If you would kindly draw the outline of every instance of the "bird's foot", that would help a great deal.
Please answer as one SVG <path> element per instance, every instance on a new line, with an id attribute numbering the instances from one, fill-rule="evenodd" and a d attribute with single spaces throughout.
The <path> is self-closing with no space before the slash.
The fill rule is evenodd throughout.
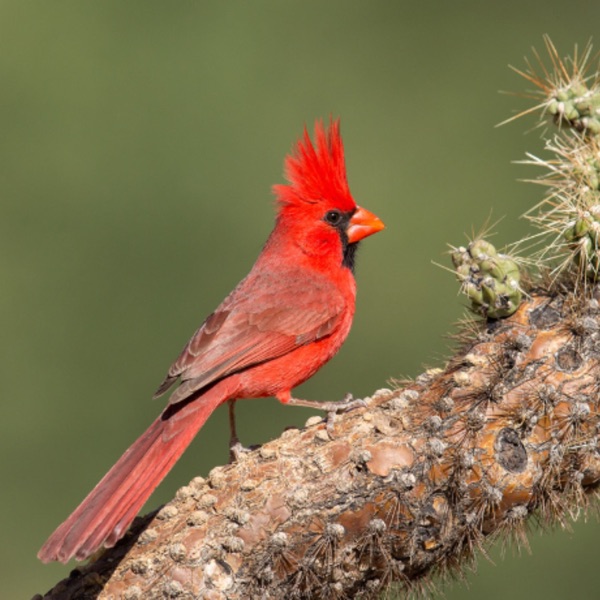
<path id="1" fill-rule="evenodd" d="M 251 452 L 251 448 L 246 447 L 241 444 L 238 440 L 232 440 L 229 449 L 229 464 L 234 464 L 232 463 L 238 462 L 246 455 Z"/>
<path id="2" fill-rule="evenodd" d="M 327 402 L 326 427 L 327 432 L 332 439 L 336 436 L 334 434 L 335 416 L 339 413 L 347 412 L 362 407 L 366 407 L 367 403 L 361 399 L 354 399 L 352 394 L 348 393 L 343 400 L 336 402 Z"/>
<path id="3" fill-rule="evenodd" d="M 286 404 L 305 407 L 312 408 L 330 413 L 336 413 L 347 412 L 356 408 L 365 407 L 367 406 L 366 402 L 361 399 L 354 399 L 352 394 L 348 393 L 342 401 L 334 401 L 324 402 L 298 399 L 294 398 L 290 398 L 285 401 Z"/>
<path id="4" fill-rule="evenodd" d="M 327 409 L 326 409 L 328 413 L 334 413 L 347 412 L 357 408 L 366 407 L 367 405 L 366 401 L 362 399 L 354 399 L 352 393 L 347 393 L 343 400 L 336 402 L 327 402 Z"/>
<path id="5" fill-rule="evenodd" d="M 347 412 L 357 408 L 366 407 L 367 403 L 361 399 L 356 399 L 349 393 L 340 401 L 321 402 L 317 401 L 304 400 L 293 398 L 289 398 L 285 403 L 292 405 L 313 408 L 327 412 L 326 419 L 326 429 L 332 439 L 333 437 L 335 415 L 339 413 Z"/>

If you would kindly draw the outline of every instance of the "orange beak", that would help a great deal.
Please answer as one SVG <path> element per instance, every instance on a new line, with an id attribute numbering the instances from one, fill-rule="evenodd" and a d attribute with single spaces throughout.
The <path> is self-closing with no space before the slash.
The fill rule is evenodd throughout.
<path id="1" fill-rule="evenodd" d="M 354 243 L 381 230 L 385 227 L 384 223 L 375 215 L 362 207 L 358 207 L 351 218 L 347 229 L 348 243 Z"/>

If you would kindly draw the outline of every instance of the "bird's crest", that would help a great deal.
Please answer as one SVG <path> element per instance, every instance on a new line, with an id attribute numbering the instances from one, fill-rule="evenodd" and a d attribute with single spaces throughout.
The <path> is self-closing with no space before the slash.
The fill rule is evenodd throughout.
<path id="1" fill-rule="evenodd" d="M 356 207 L 347 182 L 343 144 L 340 132 L 339 119 L 331 122 L 326 132 L 322 120 L 315 122 L 314 146 L 305 126 L 303 137 L 298 141 L 292 153 L 285 158 L 285 173 L 288 183 L 272 186 L 279 205 L 282 209 L 289 206 L 298 206 L 306 203 L 317 204 L 322 202 L 333 203 L 341 210 L 352 210 Z"/>

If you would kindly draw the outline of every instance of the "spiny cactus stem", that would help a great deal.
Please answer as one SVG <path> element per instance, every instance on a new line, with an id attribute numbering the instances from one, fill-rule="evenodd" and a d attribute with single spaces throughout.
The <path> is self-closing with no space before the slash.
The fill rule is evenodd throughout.
<path id="1" fill-rule="evenodd" d="M 541 293 L 524 300 L 515 314 L 478 331 L 442 370 L 433 370 L 395 391 L 381 390 L 368 400 L 368 407 L 336 417 L 332 437 L 321 417 L 312 417 L 304 429 L 287 431 L 234 464 L 213 469 L 207 479 L 197 478 L 177 493 L 176 498 L 157 513 L 141 519 L 123 541 L 55 587 L 45 599 L 194 597 L 216 599 L 375 598 L 392 584 L 416 589 L 429 585 L 435 572 L 451 573 L 466 564 L 487 538 L 503 536 L 525 545 L 527 525 L 533 515 L 544 524 L 563 523 L 586 508 L 600 481 L 600 403 L 600 329 L 598 300 L 588 297 Z"/>

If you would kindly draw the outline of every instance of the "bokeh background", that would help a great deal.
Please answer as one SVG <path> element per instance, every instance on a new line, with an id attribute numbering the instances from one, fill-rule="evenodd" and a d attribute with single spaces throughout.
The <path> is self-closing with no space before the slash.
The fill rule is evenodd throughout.
<path id="1" fill-rule="evenodd" d="M 163 406 L 149 399 L 172 361 L 193 331 L 251 266 L 273 224 L 271 184 L 282 181 L 282 159 L 300 133 L 318 117 L 341 116 L 351 185 L 355 198 L 386 221 L 387 231 L 364 242 L 358 266 L 359 301 L 354 329 L 342 352 L 297 393 L 302 397 L 336 400 L 350 390 L 358 397 L 384 386 L 390 377 L 416 376 L 424 366 L 439 366 L 450 351 L 447 335 L 464 310 L 454 279 L 431 261 L 447 263 L 446 242 L 463 243 L 469 233 L 498 218 L 496 242 L 501 245 L 524 234 L 529 226 L 518 216 L 539 199 L 540 189 L 517 181 L 534 173 L 510 162 L 542 148 L 539 130 L 523 135 L 534 123 L 524 120 L 495 130 L 494 125 L 528 103 L 523 99 L 498 94 L 498 90 L 522 90 L 527 87 L 506 65 L 522 66 L 532 44 L 541 49 L 543 33 L 549 33 L 563 55 L 587 41 L 600 23 L 600 4 L 586 0 L 530 2 L 401 2 L 340 0 L 325 2 L 77 1 L 33 2 L 0 2 L 0 329 L 2 336 L 0 423 L 0 598 L 12 600 L 43 592 L 69 572 L 69 566 L 40 564 L 34 555 L 48 534 L 70 512 Z M 576 524 L 573 532 L 532 533 L 532 555 L 501 557 L 496 547 L 468 581 L 446 589 L 448 599 L 597 599 L 600 582 L 596 554 L 599 525 L 593 522 Z M 226 411 L 220 408 L 150 502 L 148 509 L 169 499 L 178 486 L 228 459 Z M 283 407 L 270 398 L 238 404 L 241 441 L 256 444 L 277 436 L 286 425 L 301 426 L 312 411 Z"/>

